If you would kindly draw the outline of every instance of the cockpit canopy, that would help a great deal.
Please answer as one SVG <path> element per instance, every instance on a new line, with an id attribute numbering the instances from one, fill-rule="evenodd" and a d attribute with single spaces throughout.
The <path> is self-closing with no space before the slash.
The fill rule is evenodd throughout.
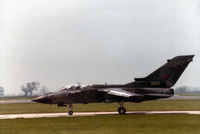
<path id="1" fill-rule="evenodd" d="M 78 90 L 84 89 L 90 86 L 88 85 L 83 85 L 77 84 L 73 84 L 71 85 L 67 85 L 60 89 L 59 91 L 70 90 L 71 90 L 80 89 Z"/>

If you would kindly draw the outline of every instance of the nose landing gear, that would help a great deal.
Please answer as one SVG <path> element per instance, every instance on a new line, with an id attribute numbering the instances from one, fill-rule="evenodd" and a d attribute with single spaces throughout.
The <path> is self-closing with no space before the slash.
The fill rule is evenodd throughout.
<path id="1" fill-rule="evenodd" d="M 122 115 L 122 114 L 126 114 L 126 109 L 124 107 L 124 102 L 119 102 L 120 106 L 118 109 L 118 113 Z"/>
<path id="2" fill-rule="evenodd" d="M 71 115 L 73 115 L 73 105 L 71 104 L 69 104 L 69 110 L 68 114 Z"/>

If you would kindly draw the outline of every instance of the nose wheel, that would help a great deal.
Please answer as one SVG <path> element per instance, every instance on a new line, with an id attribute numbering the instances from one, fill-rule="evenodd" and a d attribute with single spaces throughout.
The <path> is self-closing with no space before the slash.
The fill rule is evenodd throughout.
<path id="1" fill-rule="evenodd" d="M 71 104 L 69 104 L 69 110 L 68 114 L 71 115 L 73 115 L 73 105 Z"/>
<path id="2" fill-rule="evenodd" d="M 120 106 L 118 109 L 118 113 L 122 115 L 122 114 L 126 114 L 126 109 L 124 107 L 124 103 L 123 102 L 119 102 Z"/>

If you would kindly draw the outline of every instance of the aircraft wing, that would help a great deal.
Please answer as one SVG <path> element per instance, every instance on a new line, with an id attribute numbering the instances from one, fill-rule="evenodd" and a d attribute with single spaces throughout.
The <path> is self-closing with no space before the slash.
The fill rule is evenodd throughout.
<path id="1" fill-rule="evenodd" d="M 107 88 L 105 89 L 100 89 L 97 91 L 105 92 L 110 95 L 119 96 L 119 97 L 123 97 L 127 98 L 135 96 L 143 96 L 139 94 L 138 94 L 125 90 L 121 88 Z"/>

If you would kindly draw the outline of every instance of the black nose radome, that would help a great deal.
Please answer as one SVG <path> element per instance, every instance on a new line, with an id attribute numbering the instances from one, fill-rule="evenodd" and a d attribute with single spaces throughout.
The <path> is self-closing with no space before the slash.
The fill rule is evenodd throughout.
<path id="1" fill-rule="evenodd" d="M 32 100 L 33 101 L 40 103 L 48 103 L 49 101 L 48 100 L 48 96 L 40 96 Z"/>

